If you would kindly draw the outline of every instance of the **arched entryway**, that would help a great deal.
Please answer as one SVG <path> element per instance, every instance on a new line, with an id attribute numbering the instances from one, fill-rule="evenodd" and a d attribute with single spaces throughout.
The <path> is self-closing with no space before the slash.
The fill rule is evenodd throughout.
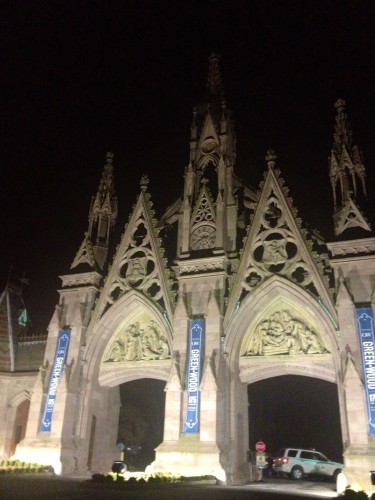
<path id="1" fill-rule="evenodd" d="M 25 437 L 26 428 L 29 411 L 30 405 L 30 399 L 23 400 L 17 407 L 15 419 L 14 424 L 14 432 L 12 441 L 11 446 L 11 454 L 12 456 L 15 452 L 17 444 Z"/>
<path id="2" fill-rule="evenodd" d="M 166 382 L 161 380 L 146 378 L 123 383 L 119 386 L 121 402 L 119 421 L 117 442 L 124 444 L 124 459 L 130 469 L 139 470 L 144 470 L 146 466 L 155 460 L 155 449 L 163 440 L 165 406 L 165 388 Z"/>
<path id="3" fill-rule="evenodd" d="M 249 415 L 249 449 L 253 451 L 257 440 L 263 440 L 267 446 L 267 452 L 274 453 L 281 447 L 314 448 L 322 452 L 333 460 L 342 462 L 342 437 L 338 396 L 336 384 L 311 377 L 292 375 L 286 375 L 260 380 L 248 385 Z"/>

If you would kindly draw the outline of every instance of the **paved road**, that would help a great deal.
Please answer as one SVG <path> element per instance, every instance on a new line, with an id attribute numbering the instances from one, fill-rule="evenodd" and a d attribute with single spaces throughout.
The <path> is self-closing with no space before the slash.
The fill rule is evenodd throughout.
<path id="1" fill-rule="evenodd" d="M 120 490 L 116 484 L 104 484 L 88 482 L 81 479 L 19 475 L 0 475 L 0 500 L 95 500 L 108 499 L 143 500 L 147 499 L 158 500 L 191 500 L 195 499 L 214 500 L 292 500 L 308 498 L 319 498 L 324 500 L 337 498 L 333 484 L 308 481 L 295 482 L 286 480 L 268 479 L 265 482 L 238 487 L 211 485 L 202 486 L 180 485 L 173 486 L 149 485 L 143 488 L 126 489 L 125 484 Z"/>

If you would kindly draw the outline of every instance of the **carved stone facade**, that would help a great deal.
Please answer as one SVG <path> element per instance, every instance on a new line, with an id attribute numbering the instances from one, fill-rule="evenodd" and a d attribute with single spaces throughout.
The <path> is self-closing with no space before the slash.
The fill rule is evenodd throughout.
<path id="1" fill-rule="evenodd" d="M 235 176 L 236 138 L 232 114 L 224 96 L 218 56 L 210 56 L 207 101 L 194 108 L 182 195 L 156 220 L 145 176 L 141 180 L 140 192 L 110 265 L 108 257 L 110 236 L 117 217 L 117 202 L 113 182 L 113 154 L 108 155 L 98 190 L 89 208 L 89 226 L 69 273 L 63 275 L 59 301 L 50 322 L 46 347 L 40 370 L 33 366 L 28 376 L 16 371 L 0 374 L 7 390 L 1 392 L 1 456 L 9 456 L 17 406 L 30 399 L 27 430 L 15 451 L 15 458 L 48 461 L 58 474 L 106 472 L 119 452 L 116 446 L 121 384 L 145 377 L 165 381 L 164 436 L 149 470 L 177 472 L 187 475 L 213 474 L 225 482 L 244 483 L 249 480 L 248 450 L 249 427 L 247 386 L 261 379 L 286 375 L 308 376 L 336 384 L 339 404 L 346 474 L 350 482 L 357 481 L 370 490 L 368 470 L 375 470 L 375 448 L 367 427 L 367 413 L 356 310 L 363 303 L 372 308 L 375 277 L 375 240 L 359 208 L 360 195 L 365 189 L 364 165 L 352 140 L 342 100 L 336 106 L 337 117 L 327 182 L 331 182 L 334 194 L 335 231 L 341 240 L 326 244 L 321 236 L 304 228 L 285 186 L 273 150 L 266 155 L 266 173 L 257 193 Z M 199 392 L 199 432 L 190 434 L 184 431 L 184 421 L 190 401 L 186 382 L 189 365 L 189 322 L 198 318 L 205 322 L 204 345 Z M 63 373 L 56 387 L 54 415 L 50 432 L 40 431 L 41 415 L 45 408 L 60 330 L 71 332 Z M 174 232 L 176 245 L 164 256 L 167 236 Z M 360 181 L 355 192 L 349 187 L 357 176 Z M 282 166 L 287 178 L 288 166 Z"/>
<path id="2" fill-rule="evenodd" d="M 256 356 L 289 355 L 305 354 L 309 355 L 314 354 L 321 354 L 329 351 L 323 345 L 316 332 L 303 321 L 293 316 L 286 310 L 273 312 L 267 319 L 263 319 L 256 327 L 254 332 L 248 341 L 242 346 L 241 353 L 242 356 Z"/>
<path id="3" fill-rule="evenodd" d="M 116 337 L 110 344 L 108 349 L 104 356 L 104 363 L 115 363 L 131 361 L 150 360 L 161 360 L 170 358 L 170 349 L 166 337 L 162 334 L 159 326 L 153 319 L 147 324 L 141 324 L 138 322 L 133 323 L 120 333 Z"/>

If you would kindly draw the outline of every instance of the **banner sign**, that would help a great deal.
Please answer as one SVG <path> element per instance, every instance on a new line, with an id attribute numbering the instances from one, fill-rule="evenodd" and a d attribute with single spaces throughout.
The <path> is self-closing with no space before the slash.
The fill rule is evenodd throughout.
<path id="1" fill-rule="evenodd" d="M 369 430 L 369 436 L 375 436 L 375 344 L 374 323 L 373 312 L 371 306 L 366 308 L 357 308 L 356 310 L 360 339 L 365 388 L 366 392 L 366 398 L 368 414 Z"/>
<path id="2" fill-rule="evenodd" d="M 51 428 L 53 412 L 55 404 L 56 394 L 57 390 L 63 371 L 68 350 L 70 338 L 71 330 L 60 330 L 59 332 L 54 361 L 52 368 L 48 391 L 46 398 L 44 410 L 39 430 L 41 432 L 50 432 Z"/>
<path id="3" fill-rule="evenodd" d="M 201 379 L 202 360 L 203 356 L 204 342 L 204 332 L 205 320 L 200 319 L 190 321 L 189 348 L 189 356 L 187 374 L 187 409 L 183 432 L 186 433 L 199 433 L 199 419 L 200 397 L 199 387 Z"/>

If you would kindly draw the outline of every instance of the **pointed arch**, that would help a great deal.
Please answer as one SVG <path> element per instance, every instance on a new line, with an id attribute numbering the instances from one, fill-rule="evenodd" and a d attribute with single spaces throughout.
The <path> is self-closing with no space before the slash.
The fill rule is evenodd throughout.
<path id="1" fill-rule="evenodd" d="M 110 387 L 132 380 L 140 378 L 155 378 L 161 380 L 167 380 L 171 367 L 172 327 L 166 314 L 163 314 L 153 301 L 136 290 L 132 290 L 113 305 L 102 317 L 93 331 L 86 349 L 87 375 L 98 380 L 100 384 Z M 111 357 L 111 351 L 115 344 L 120 345 L 124 343 L 124 332 L 130 327 L 134 328 L 135 323 L 138 330 L 136 333 L 139 343 L 146 333 L 139 330 L 144 329 L 151 329 L 157 337 L 158 342 L 163 336 L 160 356 L 145 355 L 144 349 L 141 355 L 123 356 L 117 360 Z"/>
<path id="2" fill-rule="evenodd" d="M 240 371 L 241 382 L 250 383 L 261 379 L 285 374 L 308 375 L 332 382 L 337 382 L 337 373 L 339 372 L 338 339 L 334 323 L 326 310 L 319 301 L 295 284 L 280 276 L 274 275 L 264 282 L 251 294 L 247 295 L 234 313 L 224 319 L 226 335 L 225 348 L 230 366 Z M 298 323 L 307 326 L 316 338 L 321 349 L 315 351 L 299 352 L 286 352 L 274 350 L 271 354 L 267 352 L 262 352 L 258 355 L 246 356 L 246 346 L 257 333 L 257 329 L 265 320 L 284 312 L 296 319 Z"/>
<path id="3" fill-rule="evenodd" d="M 16 407 L 25 401 L 30 401 L 31 397 L 31 393 L 26 390 L 22 390 L 13 395 L 10 399 L 8 403 L 9 407 Z"/>

